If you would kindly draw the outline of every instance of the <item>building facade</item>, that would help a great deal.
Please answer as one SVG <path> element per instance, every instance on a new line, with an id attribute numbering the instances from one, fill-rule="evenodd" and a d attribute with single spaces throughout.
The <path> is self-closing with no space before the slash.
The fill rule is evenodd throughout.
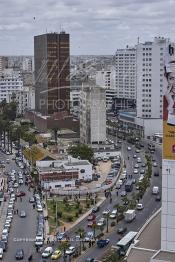
<path id="1" fill-rule="evenodd" d="M 152 42 L 139 43 L 137 46 L 137 102 L 136 100 L 137 108 L 137 117 L 142 118 L 162 119 L 163 108 L 163 90 L 165 85 L 164 72 L 164 58 L 167 44 L 169 40 L 162 37 L 158 37 Z"/>
<path id="2" fill-rule="evenodd" d="M 98 86 L 96 86 L 92 83 L 88 83 L 83 85 L 80 96 L 80 142 L 83 143 L 89 144 L 106 142 L 106 96 L 105 89 Z"/>
<path id="3" fill-rule="evenodd" d="M 4 100 L 7 100 L 5 101 L 9 102 L 9 96 L 13 95 L 11 94 L 16 94 L 16 92 L 21 91 L 22 91 L 23 87 L 23 83 L 20 71 L 16 71 L 12 69 L 4 69 L 0 77 L 0 102 Z"/>
<path id="4" fill-rule="evenodd" d="M 119 49 L 116 51 L 115 58 L 116 80 L 115 82 L 117 94 L 117 98 L 136 99 L 136 49 L 127 47 L 126 49 Z"/>
<path id="5" fill-rule="evenodd" d="M 41 113 L 43 115 L 50 115 L 56 112 L 65 111 L 69 111 L 70 89 L 70 82 L 69 78 L 70 72 L 70 62 L 69 39 L 69 35 L 64 32 L 59 33 L 50 33 L 37 36 L 34 37 L 34 52 L 35 74 L 35 78 L 36 100 L 35 98 L 36 106 L 36 111 Z"/>
<path id="6" fill-rule="evenodd" d="M 1 75 L 4 69 L 8 68 L 8 57 L 0 56 L 0 75 Z"/>

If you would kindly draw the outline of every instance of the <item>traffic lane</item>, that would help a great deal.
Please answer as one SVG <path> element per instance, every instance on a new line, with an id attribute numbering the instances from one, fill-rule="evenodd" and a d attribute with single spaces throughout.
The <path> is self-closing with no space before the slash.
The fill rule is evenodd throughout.
<path id="1" fill-rule="evenodd" d="M 14 215 L 12 222 L 12 226 L 10 230 L 10 233 L 8 243 L 8 250 L 5 254 L 4 259 L 5 262 L 13 261 L 15 260 L 15 256 L 16 250 L 20 248 L 24 249 L 24 254 L 25 256 L 23 261 L 28 261 L 28 257 L 30 253 L 30 252 L 34 252 L 34 243 L 36 232 L 36 217 L 37 215 L 35 210 L 33 210 L 33 206 L 29 203 L 29 197 L 33 195 L 32 192 L 28 191 L 26 186 L 19 186 L 19 190 L 26 192 L 26 196 L 22 197 L 22 203 L 19 197 L 17 200 L 15 204 L 15 209 L 18 209 L 18 215 Z M 27 215 L 26 218 L 21 218 L 20 219 L 19 214 L 21 210 L 25 210 Z"/>

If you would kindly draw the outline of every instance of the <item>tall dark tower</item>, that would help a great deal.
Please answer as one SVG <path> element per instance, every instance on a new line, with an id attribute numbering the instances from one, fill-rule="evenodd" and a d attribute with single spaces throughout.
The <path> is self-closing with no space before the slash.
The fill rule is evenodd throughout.
<path id="1" fill-rule="evenodd" d="M 43 115 L 51 115 L 56 112 L 67 111 L 69 112 L 70 88 L 70 78 L 69 80 L 70 72 L 70 52 L 69 35 L 64 32 L 59 33 L 49 33 L 37 36 L 34 37 L 34 51 L 35 73 L 35 109 Z"/>

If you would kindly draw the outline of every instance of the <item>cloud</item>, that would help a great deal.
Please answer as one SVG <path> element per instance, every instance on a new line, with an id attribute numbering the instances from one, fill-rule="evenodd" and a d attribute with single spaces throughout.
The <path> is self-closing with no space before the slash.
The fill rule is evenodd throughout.
<path id="1" fill-rule="evenodd" d="M 1 43 L 0 50 L 0 54 L 12 54 L 12 52 L 18 54 L 33 54 L 33 36 L 51 31 L 58 31 L 63 28 L 70 33 L 71 41 L 71 54 L 114 54 L 116 49 L 124 47 L 128 44 L 134 45 L 138 36 L 144 41 L 149 40 L 154 36 L 160 35 L 168 37 L 175 41 L 174 30 L 175 18 L 174 14 L 175 6 L 174 0 L 85 0 L 33 0 L 0 0 L 0 37 Z"/>

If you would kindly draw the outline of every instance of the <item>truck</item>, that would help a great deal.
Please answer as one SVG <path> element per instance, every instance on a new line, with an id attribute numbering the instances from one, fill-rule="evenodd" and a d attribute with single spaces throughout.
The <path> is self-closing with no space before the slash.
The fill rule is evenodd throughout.
<path id="1" fill-rule="evenodd" d="M 100 248 L 102 248 L 106 246 L 106 244 L 107 246 L 110 240 L 108 239 L 99 239 L 97 242 L 97 246 Z"/>
<path id="2" fill-rule="evenodd" d="M 126 222 L 130 222 L 133 221 L 136 216 L 136 214 L 135 210 L 128 209 L 124 214 L 124 217 Z"/>

